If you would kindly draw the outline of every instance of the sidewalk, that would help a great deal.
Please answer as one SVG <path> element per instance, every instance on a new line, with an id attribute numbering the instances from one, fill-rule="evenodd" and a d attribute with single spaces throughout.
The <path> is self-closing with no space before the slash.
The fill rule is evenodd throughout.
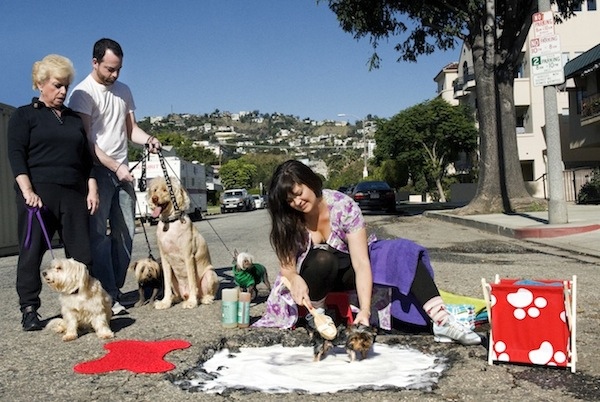
<path id="1" fill-rule="evenodd" d="M 505 236 L 543 244 L 586 255 L 600 257 L 600 205 L 585 205 L 567 204 L 567 211 L 568 224 L 548 224 L 548 211 L 525 213 L 458 216 L 447 210 L 428 210 L 423 213 L 426 217 L 464 225 Z"/>

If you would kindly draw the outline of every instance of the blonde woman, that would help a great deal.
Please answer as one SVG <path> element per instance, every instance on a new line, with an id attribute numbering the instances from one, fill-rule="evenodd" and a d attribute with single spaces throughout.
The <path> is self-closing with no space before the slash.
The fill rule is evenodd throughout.
<path id="1" fill-rule="evenodd" d="M 71 61 L 63 56 L 52 54 L 34 63 L 32 72 L 33 90 L 39 90 L 39 97 L 34 97 L 31 103 L 18 108 L 11 117 L 8 127 L 8 155 L 14 177 L 18 218 L 19 254 L 16 285 L 22 316 L 23 331 L 41 330 L 43 326 L 38 313 L 41 289 L 40 266 L 43 256 L 48 247 L 44 229 L 50 239 L 58 231 L 67 255 L 91 267 L 92 263 L 88 227 L 89 215 L 95 213 L 99 201 L 96 182 L 90 175 L 93 161 L 83 124 L 79 116 L 64 105 L 68 89 L 73 80 L 75 72 Z"/>

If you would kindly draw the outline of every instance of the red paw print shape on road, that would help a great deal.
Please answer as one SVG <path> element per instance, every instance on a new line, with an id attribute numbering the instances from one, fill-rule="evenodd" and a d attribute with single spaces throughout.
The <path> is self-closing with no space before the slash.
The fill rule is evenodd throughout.
<path id="1" fill-rule="evenodd" d="M 490 352 L 493 360 L 507 362 L 515 362 L 539 365 L 566 366 L 568 362 L 569 332 L 566 318 L 563 287 L 542 284 L 537 286 L 529 285 L 525 287 L 510 283 L 502 282 L 492 286 L 491 307 L 492 314 L 493 342 Z"/>
<path id="2" fill-rule="evenodd" d="M 176 366 L 164 360 L 164 356 L 168 353 L 174 350 L 187 348 L 192 345 L 188 342 L 181 340 L 149 341 L 125 340 L 106 343 L 103 347 L 109 351 L 106 355 L 99 359 L 78 364 L 74 368 L 74 372 L 85 374 L 96 374 L 119 370 L 127 370 L 136 373 L 156 373 L 165 372 L 173 369 Z"/>

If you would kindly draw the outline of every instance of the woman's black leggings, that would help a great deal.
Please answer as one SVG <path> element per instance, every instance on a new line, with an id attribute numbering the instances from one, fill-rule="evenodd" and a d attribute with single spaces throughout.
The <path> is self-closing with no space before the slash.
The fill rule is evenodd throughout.
<path id="1" fill-rule="evenodd" d="M 327 245 L 317 245 L 315 248 L 311 249 L 302 264 L 300 272 L 301 277 L 305 280 L 309 289 L 309 298 L 314 301 L 323 299 L 329 292 L 351 290 L 355 290 L 355 273 L 351 263 L 349 254 L 334 249 Z M 440 295 L 438 289 L 433 280 L 426 267 L 420 258 L 418 262 L 413 282 L 410 289 L 410 293 L 414 295 L 418 302 L 422 305 L 432 298 Z"/>

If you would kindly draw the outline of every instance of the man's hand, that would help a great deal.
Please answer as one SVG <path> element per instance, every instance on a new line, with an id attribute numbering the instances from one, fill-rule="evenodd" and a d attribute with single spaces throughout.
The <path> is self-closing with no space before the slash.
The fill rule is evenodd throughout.
<path id="1" fill-rule="evenodd" d="M 121 163 L 118 167 L 115 173 L 119 181 L 133 182 L 134 181 L 134 177 L 133 176 L 129 171 L 128 166 L 123 163 Z"/>
<path id="2" fill-rule="evenodd" d="M 158 150 L 162 149 L 162 145 L 159 140 L 155 137 L 154 136 L 150 136 L 147 142 L 149 151 L 152 153 L 156 153 L 159 151 Z"/>

